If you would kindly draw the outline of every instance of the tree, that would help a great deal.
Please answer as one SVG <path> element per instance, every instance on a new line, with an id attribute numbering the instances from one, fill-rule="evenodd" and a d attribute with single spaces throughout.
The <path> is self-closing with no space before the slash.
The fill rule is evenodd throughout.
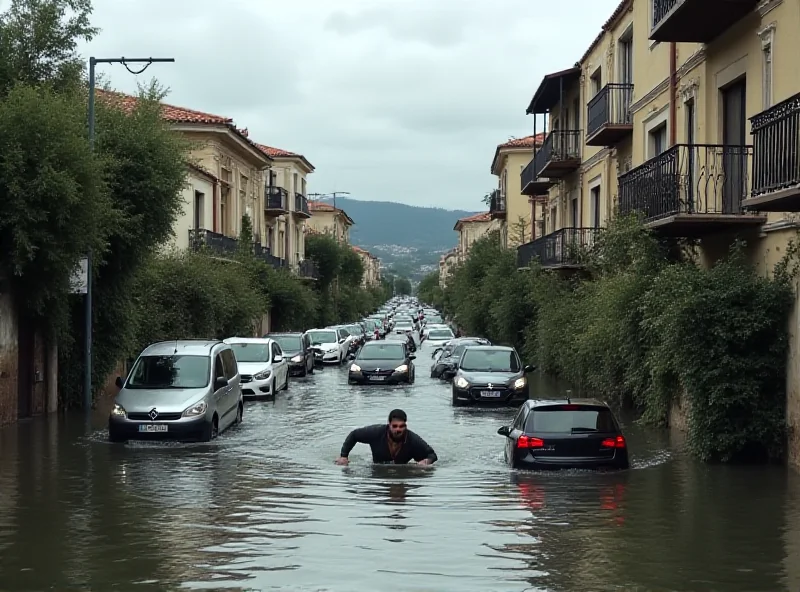
<path id="1" fill-rule="evenodd" d="M 407 278 L 403 277 L 404 278 L 397 278 L 395 281 L 395 290 L 398 295 L 411 295 L 412 291 L 411 281 Z"/>
<path id="2" fill-rule="evenodd" d="M 417 288 L 417 295 L 422 301 L 438 308 L 442 308 L 444 303 L 444 297 L 443 292 L 440 286 L 440 276 L 439 272 L 432 272 L 423 278 Z"/>

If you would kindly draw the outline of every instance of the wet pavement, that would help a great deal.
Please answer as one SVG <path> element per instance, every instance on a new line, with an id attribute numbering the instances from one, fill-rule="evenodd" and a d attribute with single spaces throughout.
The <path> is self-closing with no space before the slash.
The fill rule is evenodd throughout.
<path id="1" fill-rule="evenodd" d="M 781 468 L 705 466 L 689 459 L 669 434 L 625 424 L 634 467 L 617 475 L 585 473 L 527 474 L 510 471 L 502 461 L 503 440 L 495 431 L 509 422 L 515 410 L 452 409 L 448 385 L 428 378 L 430 349 L 419 350 L 416 384 L 398 387 L 348 387 L 345 367 L 325 369 L 306 379 L 297 379 L 272 402 L 247 404 L 244 424 L 209 444 L 107 444 L 102 412 L 88 429 L 80 417 L 32 421 L 0 430 L 0 591 L 60 590 L 256 590 L 356 592 L 395 591 L 693 591 L 697 590 L 758 591 L 800 590 L 800 477 Z M 346 468 L 332 464 L 349 429 L 382 421 L 395 406 L 407 410 L 410 426 L 432 445 L 441 459 L 434 467 L 372 467 L 368 446 L 357 445 Z M 559 385 L 534 375 L 534 395 L 561 394 Z"/>

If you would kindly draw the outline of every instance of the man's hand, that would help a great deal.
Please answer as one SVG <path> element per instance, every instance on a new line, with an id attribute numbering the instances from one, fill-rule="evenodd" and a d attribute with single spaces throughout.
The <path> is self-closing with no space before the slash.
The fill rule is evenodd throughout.
<path id="1" fill-rule="evenodd" d="M 335 461 L 334 460 L 335 464 L 345 466 L 349 464 L 349 461 L 348 457 L 343 457 L 339 456 Z"/>
<path id="2" fill-rule="evenodd" d="M 430 466 L 431 464 L 430 460 L 426 458 L 417 462 L 417 465 L 426 466 Z"/>

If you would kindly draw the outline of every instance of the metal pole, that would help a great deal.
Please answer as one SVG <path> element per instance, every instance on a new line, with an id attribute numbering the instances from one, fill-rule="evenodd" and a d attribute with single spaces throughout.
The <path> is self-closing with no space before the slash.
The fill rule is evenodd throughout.
<path id="1" fill-rule="evenodd" d="M 120 63 L 130 72 L 134 74 L 141 74 L 151 63 L 175 62 L 174 58 L 127 58 L 123 57 L 117 58 L 100 58 L 90 57 L 89 62 L 88 130 L 90 149 L 94 153 L 95 143 L 95 71 L 97 63 Z M 87 252 L 87 289 L 85 301 L 85 325 L 84 348 L 85 361 L 84 368 L 84 398 L 83 405 L 86 412 L 91 412 L 93 402 L 92 381 L 92 341 L 93 321 L 92 314 L 93 310 L 92 293 L 92 264 L 93 254 L 90 246 Z M 144 63 L 142 70 L 135 71 L 128 67 L 127 63 Z"/>
<path id="2" fill-rule="evenodd" d="M 84 354 L 85 358 L 84 371 L 84 408 L 87 413 L 91 412 L 93 400 L 92 385 L 92 336 L 93 324 L 92 313 L 93 309 L 92 302 L 92 250 L 91 245 L 87 253 L 87 289 L 85 299 L 85 321 Z M 96 61 L 95 57 L 90 57 L 89 67 L 88 129 L 90 149 L 93 153 L 95 142 L 95 73 Z"/>

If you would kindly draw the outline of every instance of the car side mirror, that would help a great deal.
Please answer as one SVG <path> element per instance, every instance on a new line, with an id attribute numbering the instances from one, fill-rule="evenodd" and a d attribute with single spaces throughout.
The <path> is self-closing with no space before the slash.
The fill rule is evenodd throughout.
<path id="1" fill-rule="evenodd" d="M 500 427 L 497 431 L 497 434 L 505 437 L 509 437 L 511 432 L 511 428 L 508 426 L 502 426 L 504 427 Z"/>
<path id="2" fill-rule="evenodd" d="M 124 382 L 122 378 L 123 377 L 117 376 L 115 381 L 115 385 L 120 389 L 122 389 L 124 385 Z"/>
<path id="3" fill-rule="evenodd" d="M 273 363 L 278 363 L 282 362 L 284 358 L 283 357 L 282 355 L 275 355 L 273 358 Z"/>
<path id="4" fill-rule="evenodd" d="M 410 360 L 412 360 L 416 359 L 416 355 L 412 353 L 413 354 L 409 354 L 409 356 L 408 356 Z"/>
<path id="5" fill-rule="evenodd" d="M 339 339 L 338 343 L 341 344 L 342 344 L 346 341 L 345 340 L 344 338 L 340 339 Z"/>
<path id="6" fill-rule="evenodd" d="M 226 388 L 228 385 L 228 380 L 224 377 L 217 377 L 215 381 L 215 390 L 220 390 L 218 389 Z"/>
<path id="7" fill-rule="evenodd" d="M 537 366 L 531 365 L 529 364 L 524 367 L 524 371 L 525 373 L 529 373 L 535 371 L 536 367 Z"/>

